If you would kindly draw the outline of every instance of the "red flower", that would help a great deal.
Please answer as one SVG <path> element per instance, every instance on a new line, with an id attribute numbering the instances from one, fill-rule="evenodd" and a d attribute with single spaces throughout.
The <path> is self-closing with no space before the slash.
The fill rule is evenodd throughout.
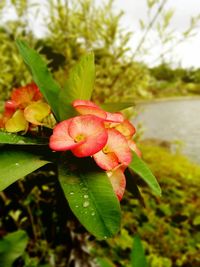
<path id="1" fill-rule="evenodd" d="M 13 90 L 11 96 L 11 100 L 8 100 L 5 104 L 5 109 L 1 119 L 0 120 L 0 128 L 5 128 L 6 131 L 11 132 L 17 132 L 21 131 L 26 132 L 30 127 L 34 127 L 38 125 L 43 125 L 43 120 L 51 113 L 50 107 L 48 104 L 42 101 L 42 95 L 40 92 L 38 87 L 33 83 L 27 85 Z"/>
<path id="2" fill-rule="evenodd" d="M 107 129 L 108 135 L 108 140 L 106 144 L 102 150 L 93 155 L 95 161 L 102 169 L 107 170 L 111 170 L 118 166 L 120 164 L 122 164 L 126 166 L 131 162 L 131 153 L 126 139 L 121 133 L 114 129 Z"/>
<path id="3" fill-rule="evenodd" d="M 96 153 L 102 149 L 105 145 L 107 141 L 108 135 L 103 123 L 102 119 L 99 118 L 93 115 L 85 115 L 81 116 L 78 116 L 64 121 L 56 125 L 53 131 L 53 135 L 50 138 L 50 148 L 56 151 L 62 151 L 71 150 L 74 155 L 78 157 L 85 157 L 90 156 Z"/>
<path id="4" fill-rule="evenodd" d="M 37 101 L 42 99 L 42 95 L 39 89 L 35 83 L 32 83 L 25 86 L 19 87 L 21 88 L 14 89 L 11 95 L 11 99 L 14 103 L 15 102 L 17 108 L 23 109 L 34 101 Z"/>
<path id="5" fill-rule="evenodd" d="M 135 151 L 140 156 L 140 151 L 136 146 L 132 138 L 136 131 L 134 126 L 127 120 L 126 121 L 121 113 L 110 113 L 103 110 L 98 106 L 92 102 L 87 100 L 77 100 L 73 102 L 74 108 L 82 115 L 64 121 L 58 124 L 53 130 L 53 134 L 50 138 L 50 148 L 56 151 L 62 151 L 71 150 L 74 155 L 78 157 L 83 157 L 92 156 L 99 167 L 106 171 L 115 193 L 120 201 L 121 200 L 125 190 L 126 181 L 124 171 L 126 169 L 132 158 L 131 149 Z"/>

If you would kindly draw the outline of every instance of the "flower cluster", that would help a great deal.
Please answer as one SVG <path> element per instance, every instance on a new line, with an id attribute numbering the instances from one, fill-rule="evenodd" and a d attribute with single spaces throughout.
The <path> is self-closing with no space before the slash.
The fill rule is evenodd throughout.
<path id="1" fill-rule="evenodd" d="M 136 131 L 134 126 L 120 113 L 114 113 L 106 112 L 93 102 L 86 100 L 75 100 L 72 104 L 79 115 L 63 121 L 56 125 L 50 138 L 50 148 L 55 151 L 65 151 L 69 150 L 77 157 L 92 157 L 98 166 L 106 172 L 110 180 L 114 190 L 120 201 L 124 193 L 126 182 L 124 172 L 131 161 L 132 157 L 131 150 L 136 152 L 140 157 L 140 152 L 132 139 Z M 38 87 L 33 83 L 13 90 L 10 100 L 6 101 L 4 112 L 0 120 L 0 127 L 11 133 L 21 132 L 25 133 L 29 130 L 33 130 L 40 125 L 45 125 L 44 121 L 48 117 L 51 112 L 50 106 L 44 101 Z"/>
<path id="2" fill-rule="evenodd" d="M 55 151 L 65 151 L 70 150 L 77 157 L 85 157 L 92 156 L 97 165 L 107 172 L 115 192 L 120 201 L 124 193 L 126 180 L 125 181 L 124 171 L 130 162 L 132 157 L 131 150 L 134 150 L 139 156 L 141 152 L 137 149 L 136 145 L 132 139 L 135 132 L 135 127 L 127 120 L 124 117 L 121 113 L 110 113 L 103 110 L 91 101 L 79 100 L 75 100 L 72 105 L 80 115 L 61 122 L 57 124 L 53 131 L 53 135 L 50 138 L 50 148 Z"/>
<path id="3" fill-rule="evenodd" d="M 4 128 L 8 132 L 14 133 L 21 132 L 27 132 L 27 130 L 39 125 L 43 125 L 43 120 L 50 114 L 51 110 L 49 104 L 45 103 L 41 94 L 38 87 L 33 83 L 27 85 L 13 90 L 11 96 L 10 100 L 6 101 L 5 106 L 4 112 L 0 120 L 0 128 Z"/>

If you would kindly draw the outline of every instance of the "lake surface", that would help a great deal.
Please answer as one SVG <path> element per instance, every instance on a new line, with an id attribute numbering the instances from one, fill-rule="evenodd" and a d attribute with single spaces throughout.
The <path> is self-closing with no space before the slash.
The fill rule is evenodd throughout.
<path id="1" fill-rule="evenodd" d="M 182 152 L 194 161 L 200 163 L 200 99 L 190 99 L 188 100 L 173 100 L 140 104 L 137 107 L 139 114 L 136 119 L 133 120 L 137 128 L 138 123 L 142 123 L 143 128 L 144 132 L 142 139 L 151 138 L 156 138 L 169 141 L 174 141 L 179 140 L 183 142 Z"/>

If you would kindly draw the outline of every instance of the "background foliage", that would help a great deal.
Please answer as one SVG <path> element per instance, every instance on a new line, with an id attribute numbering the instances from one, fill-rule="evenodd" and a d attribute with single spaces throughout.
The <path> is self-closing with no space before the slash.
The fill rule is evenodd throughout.
<path id="1" fill-rule="evenodd" d="M 7 98 L 10 90 L 14 87 L 29 82 L 31 78 L 25 67 L 13 41 L 15 39 L 21 37 L 25 38 L 33 47 L 39 50 L 46 58 L 49 62 L 49 66 L 53 71 L 56 78 L 62 85 L 68 74 L 69 70 L 86 50 L 93 50 L 95 55 L 96 73 L 96 78 L 95 91 L 92 99 L 98 102 L 107 102 L 120 100 L 127 101 L 133 101 L 137 99 L 177 95 L 194 94 L 199 94 L 199 70 L 184 70 L 180 68 L 174 70 L 167 64 L 163 64 L 151 70 L 143 64 L 132 60 L 138 52 L 141 57 L 142 42 L 138 51 L 132 52 L 129 43 L 131 37 L 131 33 L 122 28 L 120 23 L 123 13 L 118 13 L 113 11 L 113 5 L 114 1 L 109 1 L 98 6 L 91 0 L 84 1 L 80 0 L 76 1 L 46 1 L 42 4 L 37 2 L 33 2 L 18 0 L 6 5 L 1 6 L 1 16 L 3 22 L 6 13 L 12 8 L 16 16 L 15 20 L 11 20 L 1 24 L 1 29 L 0 34 L 2 42 L 0 48 L 1 68 L 0 91 L 2 100 Z M 35 35 L 34 26 L 34 17 L 37 17 L 40 13 L 43 14 L 43 20 L 39 19 L 40 23 L 39 27 L 45 32 L 42 38 Z M 163 24 L 166 19 L 165 27 L 168 27 L 171 19 L 167 19 L 167 14 L 163 13 Z M 149 23 L 146 27 L 152 26 L 152 19 L 149 18 Z M 150 10 L 156 6 L 156 0 L 154 4 L 149 6 Z M 173 80 L 166 78 L 167 74 L 174 78 Z"/>

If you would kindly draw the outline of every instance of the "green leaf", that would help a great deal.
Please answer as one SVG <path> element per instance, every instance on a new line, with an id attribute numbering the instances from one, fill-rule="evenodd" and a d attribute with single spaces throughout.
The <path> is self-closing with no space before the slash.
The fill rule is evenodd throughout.
<path id="1" fill-rule="evenodd" d="M 48 143 L 48 139 L 36 138 L 32 138 L 19 135 L 0 131 L 0 144 L 8 144 L 25 145 L 47 145 Z"/>
<path id="2" fill-rule="evenodd" d="M 105 172 L 94 172 L 68 173 L 66 166 L 60 168 L 59 174 L 59 178 L 65 195 L 69 203 L 71 209 L 75 215 L 85 228 L 95 236 L 99 238 L 105 238 L 113 236 L 118 231 L 120 227 L 121 215 L 119 202 L 117 198 L 114 193 L 113 189 L 109 180 Z"/>
<path id="3" fill-rule="evenodd" d="M 161 196 L 161 189 L 155 177 L 152 173 L 150 169 L 148 167 L 143 161 L 140 157 L 138 157 L 136 153 L 133 153 L 132 161 L 129 165 L 129 167 L 143 179 L 149 186 L 156 195 Z"/>
<path id="4" fill-rule="evenodd" d="M 49 104 L 57 119 L 59 119 L 59 113 L 58 109 L 59 107 L 58 96 L 61 89 L 57 82 L 54 80 L 46 65 L 46 64 L 40 55 L 34 50 L 29 47 L 26 42 L 23 41 L 18 39 L 16 42 L 18 48 L 20 53 L 31 72 L 33 76 L 33 79 L 38 86 L 39 88 L 46 100 Z"/>
<path id="5" fill-rule="evenodd" d="M 109 259 L 105 258 L 97 258 L 97 260 L 96 260 L 99 266 L 102 267 L 115 267 L 115 266 Z"/>
<path id="6" fill-rule="evenodd" d="M 13 262 L 24 253 L 25 250 L 28 243 L 28 237 L 25 231 L 21 230 L 18 230 L 18 231 L 11 233 L 7 234 L 1 241 L 0 239 L 0 266 L 11 267 L 12 267 Z"/>
<path id="7" fill-rule="evenodd" d="M 112 102 L 114 103 L 107 103 L 101 104 L 101 108 L 109 112 L 117 112 L 124 109 L 135 106 L 134 102 L 116 102 L 118 103 Z"/>
<path id="8" fill-rule="evenodd" d="M 82 56 L 79 62 L 72 69 L 62 91 L 60 91 L 59 98 L 59 116 L 60 120 L 64 120 L 73 116 L 76 114 L 74 109 L 71 105 L 73 101 L 77 99 L 86 100 L 90 100 L 94 86 L 95 76 L 94 54 L 92 53 L 87 53 L 86 55 Z"/>
<path id="9" fill-rule="evenodd" d="M 134 267 L 148 267 L 145 255 L 144 249 L 142 245 L 142 243 L 139 236 L 137 234 L 134 238 L 133 247 L 131 253 L 131 266 Z"/>
<path id="10" fill-rule="evenodd" d="M 41 160 L 39 156 L 27 152 L 21 151 L 7 150 L 9 149 L 3 150 L 1 148 L 0 155 L 0 171 L 1 169 L 0 176 L 0 191 L 4 190 L 7 187 L 19 179 L 22 178 L 30 173 L 50 162 L 43 160 Z"/>
<path id="11" fill-rule="evenodd" d="M 200 215 L 197 215 L 193 220 L 193 225 L 198 226 L 196 225 L 200 225 Z"/>

